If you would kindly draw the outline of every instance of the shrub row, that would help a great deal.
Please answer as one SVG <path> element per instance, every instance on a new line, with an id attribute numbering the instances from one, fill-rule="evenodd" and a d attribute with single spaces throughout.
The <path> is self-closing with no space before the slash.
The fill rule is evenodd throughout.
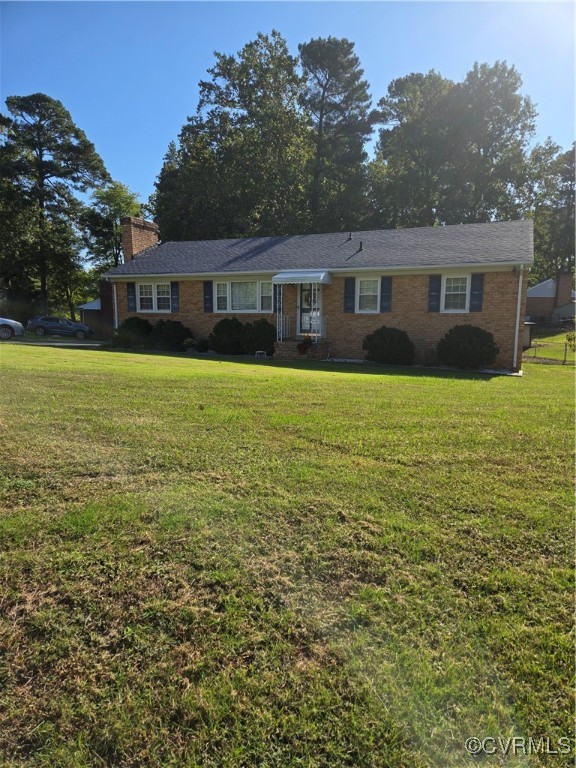
<path id="1" fill-rule="evenodd" d="M 269 355 L 273 354 L 276 331 L 273 325 L 264 319 L 242 324 L 237 318 L 225 318 L 218 322 L 207 340 L 203 339 L 195 342 L 192 332 L 179 321 L 159 320 L 153 326 L 146 318 L 130 317 L 120 325 L 113 341 L 113 346 L 125 348 L 149 348 L 168 351 L 180 351 L 186 347 L 194 346 L 200 352 L 206 352 L 209 348 L 221 354 L 232 355 L 252 355 L 261 349 Z M 490 366 L 497 357 L 499 350 L 491 333 L 473 325 L 460 325 L 451 329 L 439 342 L 436 349 L 437 358 L 441 363 L 462 369 L 476 369 Z M 407 333 L 400 329 L 383 326 L 364 338 L 362 347 L 368 360 L 379 363 L 397 365 L 413 365 L 415 357 L 415 348 Z"/>
<path id="2" fill-rule="evenodd" d="M 113 346 L 117 347 L 135 349 L 156 349 L 166 351 L 181 351 L 184 346 L 184 342 L 193 338 L 192 332 L 179 321 L 167 320 L 159 320 L 153 326 L 146 318 L 136 317 L 129 317 L 119 326 L 113 340 Z"/>
<path id="3" fill-rule="evenodd" d="M 263 318 L 254 322 L 242 323 L 237 318 L 225 318 L 216 324 L 208 340 L 210 348 L 219 353 L 230 355 L 253 355 L 257 351 L 264 351 L 269 355 L 273 354 L 276 337 L 276 328 Z"/>
<path id="4" fill-rule="evenodd" d="M 225 318 L 217 323 L 208 339 L 195 340 L 191 330 L 178 321 L 168 320 L 159 320 L 153 326 L 147 319 L 135 316 L 127 319 L 119 326 L 112 344 L 117 347 L 133 349 L 155 349 L 169 351 L 181 351 L 185 348 L 193 347 L 199 352 L 207 352 L 210 348 L 221 354 L 234 355 L 246 354 L 251 355 L 260 350 L 264 351 L 269 355 L 273 354 L 274 343 L 276 339 L 276 330 L 268 321 L 261 319 L 255 322 L 242 323 L 235 318 Z"/>
<path id="5" fill-rule="evenodd" d="M 462 369 L 475 369 L 487 367 L 494 362 L 499 352 L 491 333 L 478 327 L 470 325 L 460 325 L 453 328 L 441 339 L 436 348 L 437 359 L 443 364 Z M 415 348 L 407 333 L 399 329 L 384 326 L 365 337 L 362 348 L 367 352 L 367 359 L 374 362 L 399 365 L 410 365 L 414 364 Z"/>

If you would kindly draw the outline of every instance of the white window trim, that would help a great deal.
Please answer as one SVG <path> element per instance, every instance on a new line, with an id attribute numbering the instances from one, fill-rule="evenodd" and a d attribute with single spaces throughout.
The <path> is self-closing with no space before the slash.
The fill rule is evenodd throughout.
<path id="1" fill-rule="evenodd" d="M 170 282 L 158 282 L 154 283 L 148 282 L 140 282 L 136 284 L 136 300 L 137 312 L 140 314 L 170 314 L 172 311 L 172 299 Z M 168 309 L 158 309 L 157 294 L 157 288 L 159 285 L 164 286 L 168 286 L 169 293 L 168 295 L 170 306 Z M 140 290 L 141 286 L 152 286 L 152 297 L 153 309 L 141 309 L 141 299 Z"/>
<path id="2" fill-rule="evenodd" d="M 355 314 L 380 314 L 380 308 L 381 282 L 381 277 L 376 275 L 362 275 L 361 277 L 357 277 L 355 281 Z M 377 280 L 376 309 L 360 309 L 360 281 L 367 281 L 370 280 Z"/>
<path id="3" fill-rule="evenodd" d="M 469 314 L 471 286 L 471 274 L 457 273 L 459 274 L 450 274 L 442 275 L 441 299 L 440 310 L 441 314 Z M 445 309 L 446 283 L 447 278 L 462 278 L 466 279 L 466 293 L 465 308 L 459 309 Z"/>
<path id="4" fill-rule="evenodd" d="M 270 309 L 262 309 L 262 284 L 272 284 L 272 280 L 247 280 L 214 280 L 213 285 L 213 301 L 214 313 L 219 314 L 270 314 L 274 313 L 273 287 L 272 290 L 272 305 Z M 257 287 L 257 305 L 256 309 L 236 310 L 231 308 L 232 300 L 232 283 L 255 283 Z M 218 294 L 217 289 L 218 285 L 226 285 L 226 299 L 227 309 L 218 309 Z"/>

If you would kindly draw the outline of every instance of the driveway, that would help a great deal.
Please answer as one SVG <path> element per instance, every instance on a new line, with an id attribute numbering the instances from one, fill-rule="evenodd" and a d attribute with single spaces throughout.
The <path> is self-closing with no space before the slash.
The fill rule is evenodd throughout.
<path id="1" fill-rule="evenodd" d="M 39 337 L 33 336 L 15 337 L 9 340 L 0 342 L 0 349 L 3 344 L 12 344 L 30 346 L 52 347 L 73 348 L 89 348 L 96 349 L 105 346 L 106 341 L 89 339 L 79 340 L 72 338 L 57 336 Z"/>

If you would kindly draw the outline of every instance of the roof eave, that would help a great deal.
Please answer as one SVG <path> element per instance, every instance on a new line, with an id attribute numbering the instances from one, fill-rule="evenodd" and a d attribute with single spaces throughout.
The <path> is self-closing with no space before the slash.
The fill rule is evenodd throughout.
<path id="1" fill-rule="evenodd" d="M 426 273 L 447 270 L 491 270 L 512 269 L 518 267 L 531 267 L 534 259 L 523 259 L 503 262 L 484 262 L 434 263 L 418 265 L 372 265 L 364 266 L 328 267 L 311 270 L 317 272 L 328 272 L 332 274 L 351 274 L 361 272 L 406 273 Z M 276 269 L 232 271 L 227 270 L 204 272 L 162 272 L 156 273 L 150 272 L 114 274 L 105 274 L 104 277 L 111 282 L 122 282 L 132 279 L 157 279 L 162 278 L 171 280 L 196 279 L 211 279 L 224 276 L 228 277 L 233 276 L 241 277 L 277 274 L 280 270 Z"/>

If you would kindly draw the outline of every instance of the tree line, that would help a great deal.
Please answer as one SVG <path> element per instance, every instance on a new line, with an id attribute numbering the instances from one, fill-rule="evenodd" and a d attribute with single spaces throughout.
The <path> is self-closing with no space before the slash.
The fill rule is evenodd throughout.
<path id="1" fill-rule="evenodd" d="M 532 217 L 535 224 L 535 263 L 531 282 L 557 276 L 559 269 L 574 269 L 574 148 L 566 151 L 550 140 L 534 145 L 536 110 L 530 98 L 521 93 L 522 83 L 518 70 L 504 62 L 474 65 L 461 83 L 448 80 L 435 71 L 410 74 L 392 81 L 375 105 L 352 41 L 332 37 L 313 39 L 298 46 L 298 56 L 292 56 L 283 37 L 275 30 L 268 35 L 260 33 L 234 56 L 217 52 L 207 79 L 200 82 L 197 107 L 168 149 L 146 210 L 158 221 L 162 240 L 216 239 L 468 223 Z M 52 303 L 72 305 L 75 281 L 86 279 L 80 256 L 86 253 L 93 267 L 91 280 L 120 261 L 119 220 L 122 215 L 139 215 L 141 208 L 136 196 L 120 183 L 111 180 L 97 152 L 60 103 L 42 94 L 7 99 L 9 114 L 0 116 L 0 276 L 15 294 L 30 295 L 35 288 L 44 307 L 50 290 Z M 77 197 L 92 190 L 88 206 Z"/>

